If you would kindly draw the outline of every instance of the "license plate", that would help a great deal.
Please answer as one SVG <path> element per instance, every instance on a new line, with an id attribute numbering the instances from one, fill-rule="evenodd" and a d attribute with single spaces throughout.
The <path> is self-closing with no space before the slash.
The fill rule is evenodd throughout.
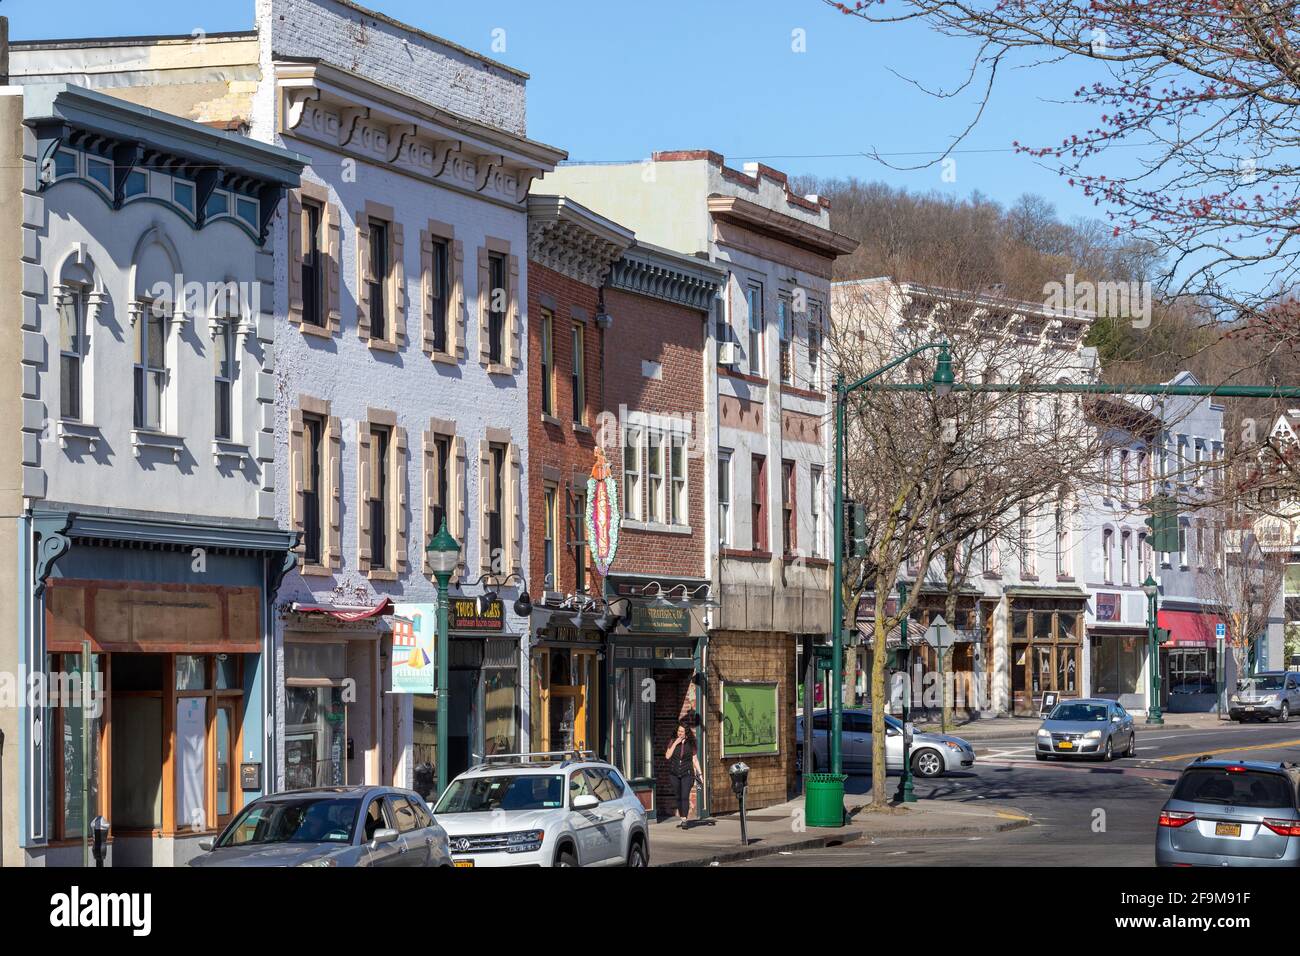
<path id="1" fill-rule="evenodd" d="M 1252 712 L 1256 709 L 1255 708 L 1254 706 L 1246 706 L 1244 709 L 1248 712 Z"/>
<path id="2" fill-rule="evenodd" d="M 1073 742 L 1069 741 L 1063 741 L 1058 743 L 1058 748 L 1065 750 L 1074 748 Z"/>
<path id="3" fill-rule="evenodd" d="M 1241 824 L 1237 823 L 1216 822 L 1215 836 L 1226 836 L 1239 837 L 1241 834 Z"/>
<path id="4" fill-rule="evenodd" d="M 458 868 L 472 868 L 476 865 L 474 860 L 457 860 L 453 862 L 453 867 Z"/>

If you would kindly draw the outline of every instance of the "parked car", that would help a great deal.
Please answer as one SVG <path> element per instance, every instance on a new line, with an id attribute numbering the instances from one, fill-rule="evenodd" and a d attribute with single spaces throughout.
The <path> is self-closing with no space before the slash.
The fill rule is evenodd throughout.
<path id="1" fill-rule="evenodd" d="M 199 845 L 205 852 L 188 862 L 191 867 L 436 867 L 452 865 L 446 832 L 437 824 L 423 800 L 412 791 L 389 787 L 355 786 L 290 791 L 258 798 L 243 808 L 215 840 L 204 840 Z"/>
<path id="2" fill-rule="evenodd" d="M 554 754 L 527 754 L 497 756 L 453 779 L 436 804 L 435 815 L 448 832 L 454 866 L 649 866 L 649 842 L 645 808 L 615 767 L 602 761 Z"/>
<path id="3" fill-rule="evenodd" d="M 1232 720 L 1239 721 L 1274 718 L 1283 723 L 1287 722 L 1291 715 L 1300 711 L 1300 673 L 1288 671 L 1270 671 L 1255 674 L 1239 681 L 1237 692 L 1232 695 L 1229 702 L 1229 714 Z"/>
<path id="4" fill-rule="evenodd" d="M 957 736 L 912 731 L 910 742 L 910 761 L 913 773 L 921 777 L 931 777 L 973 766 L 975 759 L 973 745 Z M 843 713 L 841 737 L 842 745 L 842 764 L 845 772 L 871 772 L 873 740 L 871 711 L 863 709 L 845 709 Z M 823 770 L 829 767 L 828 747 L 830 718 L 829 711 L 820 710 L 813 713 L 813 744 L 814 766 L 806 768 Z M 903 766 L 904 725 L 899 719 L 887 714 L 885 718 L 886 730 L 886 769 L 902 771 Z M 796 746 L 800 768 L 804 770 L 804 716 L 796 720 Z"/>
<path id="5" fill-rule="evenodd" d="M 1156 864 L 1162 866 L 1267 866 L 1300 867 L 1300 765 L 1287 763 L 1237 762 L 1200 757 L 1185 769 L 1160 814 L 1156 834 Z"/>
<path id="6" fill-rule="evenodd" d="M 1105 699 L 1077 699 L 1058 703 L 1043 722 L 1036 734 L 1036 757 L 1039 761 L 1061 757 L 1084 757 L 1109 761 L 1117 754 L 1132 758 L 1136 752 L 1136 738 L 1133 718 L 1118 702 Z"/>

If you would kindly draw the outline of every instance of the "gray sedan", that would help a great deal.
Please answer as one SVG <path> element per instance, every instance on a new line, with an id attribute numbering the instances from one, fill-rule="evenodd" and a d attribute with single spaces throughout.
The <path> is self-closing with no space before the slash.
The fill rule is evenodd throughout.
<path id="1" fill-rule="evenodd" d="M 912 732 L 909 739 L 910 753 L 909 758 L 913 773 L 921 777 L 931 777 L 972 767 L 975 761 L 974 750 L 970 743 L 959 737 L 943 734 Z M 862 709 L 845 709 L 842 716 L 841 753 L 845 772 L 871 772 L 873 738 L 870 711 Z M 886 736 L 886 771 L 901 771 L 903 763 L 904 726 L 899 719 L 887 714 L 885 718 Z M 828 768 L 829 712 L 822 710 L 813 714 L 813 750 L 815 769 Z M 804 749 L 804 719 L 801 715 L 796 723 L 796 744 L 802 756 Z"/>
<path id="2" fill-rule="evenodd" d="M 1066 701 L 1056 705 L 1038 730 L 1036 737 L 1036 757 L 1039 761 L 1061 757 L 1083 757 L 1110 761 L 1116 755 L 1131 757 L 1136 753 L 1135 729 L 1132 716 L 1117 702 L 1104 699 L 1080 699 Z"/>
<path id="3" fill-rule="evenodd" d="M 215 840 L 201 841 L 202 854 L 188 862 L 191 867 L 410 867 L 451 866 L 447 835 L 432 816 L 423 800 L 415 792 L 389 787 L 355 786 L 293 791 L 258 798 L 240 811 Z"/>

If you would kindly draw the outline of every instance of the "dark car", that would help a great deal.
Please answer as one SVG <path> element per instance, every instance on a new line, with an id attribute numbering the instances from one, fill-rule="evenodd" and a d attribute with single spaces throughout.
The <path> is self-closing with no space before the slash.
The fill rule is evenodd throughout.
<path id="1" fill-rule="evenodd" d="M 1162 866 L 1245 866 L 1300 867 L 1300 764 L 1244 761 L 1238 762 L 1200 757 L 1185 769 L 1159 816 L 1156 837 L 1156 864 Z"/>
<path id="2" fill-rule="evenodd" d="M 356 786 L 291 791 L 258 798 L 242 809 L 217 838 L 199 843 L 205 852 L 188 862 L 191 867 L 277 867 L 300 866 L 341 867 L 411 867 L 450 866 L 450 854 L 446 832 L 436 823 L 424 801 L 414 792 L 390 787 Z"/>

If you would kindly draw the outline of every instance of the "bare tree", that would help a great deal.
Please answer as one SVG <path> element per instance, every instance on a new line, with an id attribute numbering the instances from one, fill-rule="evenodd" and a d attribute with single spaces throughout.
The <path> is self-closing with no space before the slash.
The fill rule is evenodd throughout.
<path id="1" fill-rule="evenodd" d="M 887 613 L 894 586 L 909 565 L 921 576 L 934 567 L 949 584 L 949 603 L 969 563 L 970 546 L 1006 529 L 1021 511 L 1036 512 L 1074 480 L 1086 480 L 1097 459 L 1094 432 L 1082 425 L 1081 405 L 1072 397 L 1015 391 L 987 392 L 955 391 L 944 397 L 922 388 L 912 391 L 865 389 L 852 393 L 848 409 L 845 474 L 846 497 L 866 504 L 866 556 L 847 562 L 843 598 L 850 617 L 864 599 L 873 603 L 871 695 L 873 728 L 873 780 L 885 780 L 885 638 L 916 605 L 920 590 L 913 587 L 906 601 Z M 1053 313 L 1033 303 L 1015 302 L 986 292 L 876 280 L 836 285 L 833 290 L 832 362 L 849 383 L 926 343 L 948 341 L 958 381 L 1008 384 L 1077 380 L 1094 374 L 1079 348 L 1090 317 Z M 932 351 L 882 377 L 883 383 L 923 385 L 935 362 Z M 883 810 L 888 799 L 883 786 L 874 787 L 872 807 Z"/>
<path id="2" fill-rule="evenodd" d="M 1285 556 L 1264 551 L 1248 519 L 1230 513 L 1221 506 L 1215 509 L 1218 523 L 1236 525 L 1229 529 L 1223 553 L 1219 557 L 1218 567 L 1201 573 L 1198 585 L 1202 597 L 1226 625 L 1226 642 L 1231 649 L 1239 676 L 1246 674 L 1247 654 L 1253 640 L 1266 632 L 1282 596 L 1285 571 Z"/>

